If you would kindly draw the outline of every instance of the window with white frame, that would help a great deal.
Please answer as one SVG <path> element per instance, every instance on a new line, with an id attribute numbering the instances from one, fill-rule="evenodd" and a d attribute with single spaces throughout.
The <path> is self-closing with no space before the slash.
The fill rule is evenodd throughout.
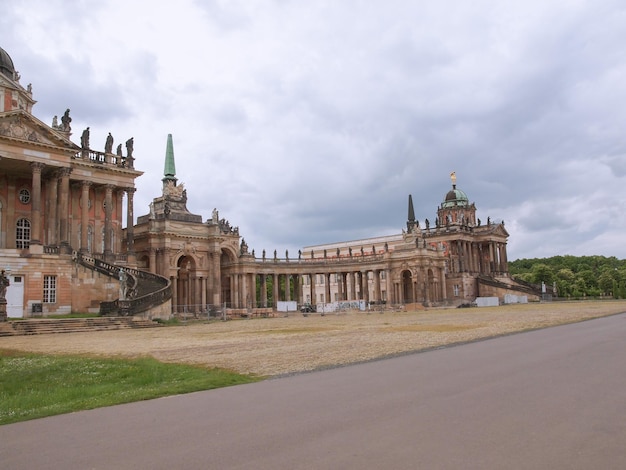
<path id="1" fill-rule="evenodd" d="M 44 275 L 43 303 L 56 303 L 56 293 L 57 277 L 54 275 Z"/>
<path id="2" fill-rule="evenodd" d="M 30 243 L 31 231 L 31 224 L 29 220 L 24 218 L 20 218 L 22 219 L 18 219 L 16 226 L 16 248 L 21 249 L 25 249 L 29 248 Z"/>
<path id="3" fill-rule="evenodd" d="M 28 204 L 30 201 L 30 193 L 28 189 L 21 189 L 19 192 L 19 199 L 22 204 Z"/>
<path id="4" fill-rule="evenodd" d="M 457 284 L 453 285 L 453 290 L 454 296 L 459 296 L 460 290 L 460 289 L 459 285 L 455 285 Z"/>

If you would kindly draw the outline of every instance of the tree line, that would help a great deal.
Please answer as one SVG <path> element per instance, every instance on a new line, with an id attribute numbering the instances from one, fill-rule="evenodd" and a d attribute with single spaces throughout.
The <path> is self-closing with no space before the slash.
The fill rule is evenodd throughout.
<path id="1" fill-rule="evenodd" d="M 566 255 L 547 258 L 519 259 L 509 263 L 509 271 L 512 277 L 531 283 L 539 285 L 545 283 L 547 292 L 552 292 L 553 287 L 556 287 L 558 297 L 573 298 L 596 297 L 607 296 L 617 298 L 626 298 L 626 260 L 620 260 L 615 257 L 593 256 L 577 256 Z"/>

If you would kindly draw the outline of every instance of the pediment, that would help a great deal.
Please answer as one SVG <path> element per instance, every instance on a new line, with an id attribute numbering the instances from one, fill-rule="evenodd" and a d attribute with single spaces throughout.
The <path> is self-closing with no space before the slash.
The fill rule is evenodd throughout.
<path id="1" fill-rule="evenodd" d="M 0 113 L 0 139 L 4 138 L 25 143 L 33 144 L 50 147 L 61 148 L 74 151 L 78 150 L 78 147 L 68 139 L 31 115 L 21 110 L 2 113 Z"/>
<path id="2" fill-rule="evenodd" d="M 494 234 L 499 235 L 506 237 L 510 236 L 509 235 L 509 234 L 505 228 L 504 226 L 504 222 L 500 223 L 501 224 L 496 225 L 493 231 Z"/>

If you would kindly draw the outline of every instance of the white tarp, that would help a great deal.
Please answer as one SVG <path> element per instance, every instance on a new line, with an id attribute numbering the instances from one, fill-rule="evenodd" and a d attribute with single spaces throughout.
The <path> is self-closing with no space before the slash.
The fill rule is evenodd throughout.
<path id="1" fill-rule="evenodd" d="M 327 303 L 318 303 L 316 307 L 317 313 L 332 313 L 341 311 L 352 310 L 356 310 L 365 311 L 366 307 L 366 302 L 363 300 L 356 300 L 352 301 L 342 301 Z"/>
<path id="2" fill-rule="evenodd" d="M 526 295 L 505 294 L 504 299 L 504 304 L 525 303 L 523 304 L 528 303 L 528 299 Z"/>
<path id="3" fill-rule="evenodd" d="M 499 306 L 499 301 L 498 297 L 477 297 L 475 301 L 477 306 L 480 307 Z"/>
<path id="4" fill-rule="evenodd" d="M 296 311 L 298 310 L 296 301 L 278 301 L 277 304 L 277 311 L 280 312 L 291 312 Z"/>

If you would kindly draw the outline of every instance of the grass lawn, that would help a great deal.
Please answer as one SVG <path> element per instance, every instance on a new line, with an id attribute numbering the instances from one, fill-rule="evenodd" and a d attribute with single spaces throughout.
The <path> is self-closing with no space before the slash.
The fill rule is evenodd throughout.
<path id="1" fill-rule="evenodd" d="M 100 358 L 71 355 L 52 355 L 34 354 L 0 349 L 0 424 L 5 424 L 59 414 L 172 395 L 259 381 L 259 377 L 238 374 L 222 369 L 209 369 L 195 366 L 163 363 L 151 358 L 128 359 Z"/>

